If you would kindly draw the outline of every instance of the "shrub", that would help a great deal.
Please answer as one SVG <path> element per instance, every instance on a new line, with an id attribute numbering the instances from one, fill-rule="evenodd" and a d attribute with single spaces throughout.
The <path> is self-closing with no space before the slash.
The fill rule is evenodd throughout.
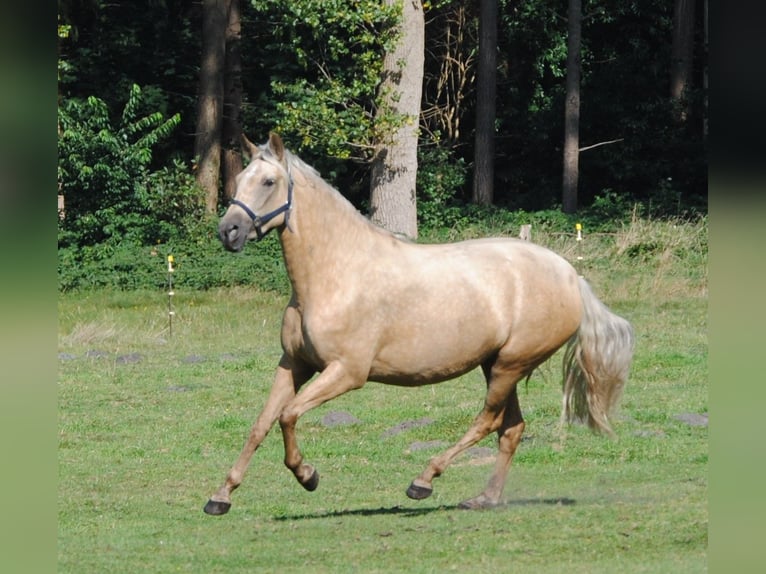
<path id="1" fill-rule="evenodd" d="M 161 181 L 177 178 L 183 167 L 179 162 L 174 165 L 174 174 L 163 172 L 150 177 L 150 166 L 153 146 L 168 136 L 180 121 L 179 114 L 166 119 L 158 112 L 142 115 L 143 99 L 141 88 L 134 84 L 119 119 L 119 125 L 114 126 L 105 102 L 93 96 L 85 100 L 73 99 L 64 101 L 59 110 L 58 167 L 59 188 L 65 199 L 66 217 L 60 221 L 59 246 L 93 246 L 108 240 L 127 241 L 142 243 L 162 235 L 153 211 L 159 202 L 151 195 Z M 185 180 L 183 187 L 188 191 L 192 183 Z"/>
<path id="2" fill-rule="evenodd" d="M 418 192 L 417 213 L 419 224 L 427 228 L 436 228 L 442 226 L 454 226 L 461 217 L 461 209 L 456 199 L 467 180 L 467 167 L 462 158 L 455 159 L 447 148 L 440 147 L 420 149 L 418 159 L 417 188 Z"/>
<path id="3" fill-rule="evenodd" d="M 167 283 L 167 255 L 173 255 L 175 266 L 173 281 L 179 290 L 204 290 L 222 286 L 255 285 L 264 290 L 289 293 L 289 282 L 282 260 L 277 235 L 271 234 L 256 246 L 252 245 L 241 253 L 234 254 L 224 251 L 216 234 L 216 221 L 204 219 L 198 222 L 195 230 L 189 232 L 185 237 L 151 245 L 137 243 L 132 241 L 110 242 L 79 248 L 72 246 L 60 247 L 58 251 L 58 268 L 59 290 L 64 291 L 86 290 L 106 287 L 127 290 L 140 289 L 163 289 Z"/>

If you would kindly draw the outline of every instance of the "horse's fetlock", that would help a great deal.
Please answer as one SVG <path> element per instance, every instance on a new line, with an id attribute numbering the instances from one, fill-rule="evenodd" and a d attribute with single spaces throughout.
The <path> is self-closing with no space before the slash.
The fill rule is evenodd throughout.
<path id="1" fill-rule="evenodd" d="M 302 461 L 302 457 L 298 456 L 298 457 L 285 456 L 284 460 L 284 464 L 288 469 L 292 470 L 294 474 L 298 475 L 299 471 Z"/>

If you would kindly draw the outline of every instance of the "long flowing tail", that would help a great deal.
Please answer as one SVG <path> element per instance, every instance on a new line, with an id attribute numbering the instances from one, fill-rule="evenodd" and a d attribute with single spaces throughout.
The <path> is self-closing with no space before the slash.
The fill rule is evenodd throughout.
<path id="1" fill-rule="evenodd" d="M 633 329 L 628 321 L 611 312 L 595 295 L 586 281 L 580 276 L 580 289 L 583 306 L 583 316 L 578 330 L 568 342 L 563 361 L 564 376 L 562 422 L 584 421 L 594 431 L 614 435 L 609 421 L 622 394 L 632 360 L 634 343 Z"/>

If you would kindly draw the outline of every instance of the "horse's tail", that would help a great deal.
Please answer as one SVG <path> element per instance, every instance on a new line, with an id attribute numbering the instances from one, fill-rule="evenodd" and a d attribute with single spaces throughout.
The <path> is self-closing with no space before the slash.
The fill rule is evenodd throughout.
<path id="1" fill-rule="evenodd" d="M 585 421 L 592 430 L 613 436 L 610 419 L 622 393 L 632 359 L 634 342 L 633 330 L 629 322 L 613 313 L 597 298 L 586 281 L 580 276 L 579 282 L 583 311 L 581 322 L 577 331 L 568 342 L 563 361 L 563 399 L 562 422 Z"/>

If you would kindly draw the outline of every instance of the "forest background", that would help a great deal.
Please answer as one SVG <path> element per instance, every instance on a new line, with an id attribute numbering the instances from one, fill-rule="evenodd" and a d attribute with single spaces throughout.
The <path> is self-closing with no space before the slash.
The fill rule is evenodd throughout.
<path id="1" fill-rule="evenodd" d="M 477 157 L 477 123 L 485 112 L 477 93 L 481 2 L 443 1 L 423 2 L 425 49 L 417 155 L 417 224 L 425 240 L 482 220 L 492 220 L 492 229 L 516 233 L 523 222 L 554 231 L 572 231 L 577 220 L 589 231 L 609 231 L 631 217 L 694 219 L 707 213 L 707 1 L 582 1 L 579 61 L 579 167 L 576 211 L 562 209 L 562 156 L 564 147 L 569 7 L 565 1 L 498 0 L 495 9 L 497 34 L 492 147 L 492 201 L 478 202 L 471 191 Z M 65 207 L 59 218 L 59 289 L 66 290 L 107 285 L 128 288 L 161 284 L 165 254 L 204 262 L 185 279 L 190 288 L 249 282 L 253 267 L 278 265 L 278 245 L 268 239 L 258 254 L 227 263 L 228 273 L 209 273 L 220 251 L 213 223 L 231 194 L 221 176 L 212 206 L 200 184 L 198 134 L 205 2 L 170 0 L 110 3 L 97 0 L 60 0 L 59 5 L 58 193 Z M 402 14 L 396 3 L 301 0 L 290 2 L 237 2 L 239 30 L 227 50 L 237 49 L 241 68 L 227 80 L 226 93 L 238 91 L 236 106 L 224 107 L 224 118 L 233 119 L 253 141 L 263 141 L 270 130 L 278 131 L 291 149 L 316 168 L 363 212 L 369 211 L 371 166 L 376 142 L 396 127 L 396 118 L 381 114 L 383 61 L 395 41 Z M 682 94 L 676 88 L 679 41 L 686 46 L 686 78 Z M 236 147 L 224 138 L 222 155 Z"/>

